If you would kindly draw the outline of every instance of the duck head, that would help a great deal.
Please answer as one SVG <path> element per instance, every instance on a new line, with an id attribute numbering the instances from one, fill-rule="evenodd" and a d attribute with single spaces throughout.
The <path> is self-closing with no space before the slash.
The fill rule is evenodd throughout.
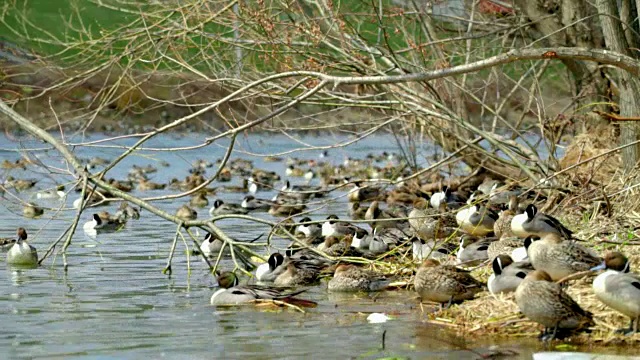
<path id="1" fill-rule="evenodd" d="M 17 240 L 19 241 L 23 241 L 27 240 L 27 234 L 26 230 L 22 227 L 21 227 L 17 229 Z"/>
<path id="2" fill-rule="evenodd" d="M 592 271 L 602 270 L 606 269 L 613 270 L 618 272 L 627 273 L 631 270 L 629 264 L 627 257 L 623 254 L 619 252 L 610 252 L 605 254 L 603 263 L 595 267 L 591 268 Z"/>
<path id="3" fill-rule="evenodd" d="M 492 268 L 494 272 L 496 275 L 500 275 L 502 273 L 503 269 L 512 264 L 513 262 L 512 258 L 508 255 L 502 254 L 496 257 L 495 257 L 492 263 Z"/>
<path id="4" fill-rule="evenodd" d="M 218 285 L 222 288 L 227 289 L 238 285 L 239 281 L 236 274 L 233 272 L 223 272 L 218 275 L 217 279 Z"/>

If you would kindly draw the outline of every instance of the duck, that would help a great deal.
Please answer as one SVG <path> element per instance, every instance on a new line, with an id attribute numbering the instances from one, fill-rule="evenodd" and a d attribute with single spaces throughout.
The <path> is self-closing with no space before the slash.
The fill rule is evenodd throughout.
<path id="1" fill-rule="evenodd" d="M 438 303 L 443 307 L 447 308 L 455 303 L 473 299 L 477 293 L 481 292 L 484 288 L 484 284 L 471 276 L 469 272 L 453 266 L 441 265 L 439 261 L 435 259 L 427 259 L 422 264 L 415 275 L 414 284 L 415 291 L 418 293 L 422 301 L 429 301 Z"/>
<path id="2" fill-rule="evenodd" d="M 305 171 L 303 169 L 294 167 L 294 165 L 290 165 L 286 167 L 285 173 L 286 175 L 292 177 L 302 177 L 305 173 Z"/>
<path id="3" fill-rule="evenodd" d="M 498 256 L 502 254 L 509 255 L 514 261 L 518 262 L 527 259 L 527 253 L 522 239 L 515 237 L 506 237 L 502 236 L 498 241 L 494 241 L 490 243 L 487 249 L 487 255 L 489 259 L 494 259 Z"/>
<path id="4" fill-rule="evenodd" d="M 319 245 L 317 249 L 324 251 L 328 256 L 335 257 L 359 257 L 363 255 L 362 252 L 351 246 L 353 238 L 351 234 L 340 239 L 334 236 L 326 237 L 324 243 Z"/>
<path id="5" fill-rule="evenodd" d="M 515 236 L 511 228 L 511 224 L 512 220 L 516 214 L 518 207 L 518 202 L 517 197 L 514 195 L 509 198 L 508 208 L 501 211 L 498 216 L 498 219 L 495 221 L 493 229 L 495 236 L 499 238 L 503 237 L 511 237 Z"/>
<path id="6" fill-rule="evenodd" d="M 176 212 L 176 217 L 177 217 L 182 220 L 186 221 L 195 220 L 197 219 L 197 212 L 193 209 L 187 205 L 185 204 L 180 207 Z"/>
<path id="7" fill-rule="evenodd" d="M 430 203 L 431 207 L 435 209 L 439 209 L 442 202 L 445 202 L 449 208 L 454 209 L 458 209 L 465 205 L 465 198 L 461 195 L 457 193 L 452 192 L 448 186 L 443 186 L 441 191 L 433 194 L 430 199 Z"/>
<path id="8" fill-rule="evenodd" d="M 494 295 L 502 293 L 509 293 L 514 292 L 529 272 L 533 271 L 533 268 L 529 262 L 514 262 L 510 255 L 502 254 L 495 257 L 492 262 L 492 266 L 493 274 L 491 274 L 487 282 L 487 287 L 490 293 Z"/>
<path id="9" fill-rule="evenodd" d="M 451 242 L 442 241 L 438 242 L 434 240 L 425 240 L 420 237 L 414 237 L 412 240 L 412 258 L 414 262 L 421 262 L 429 258 L 435 259 L 446 258 L 455 251 L 456 246 Z"/>
<path id="10" fill-rule="evenodd" d="M 319 273 L 320 275 L 321 268 L 310 262 L 305 262 L 297 260 L 291 260 L 286 264 L 284 266 L 285 270 L 279 275 L 278 275 L 274 281 L 274 285 L 286 287 L 301 286 L 311 285 L 317 281 Z"/>
<path id="11" fill-rule="evenodd" d="M 592 251 L 572 241 L 565 240 L 559 235 L 551 232 L 537 241 L 526 241 L 525 245 L 529 259 L 535 269 L 544 269 L 553 281 L 557 281 L 576 272 L 586 271 L 602 263 L 602 259 Z"/>
<path id="12" fill-rule="evenodd" d="M 360 202 L 355 201 L 357 202 L 350 202 L 349 208 L 349 212 L 352 219 L 353 220 L 363 220 L 365 219 L 365 215 L 368 210 L 368 208 L 362 207 L 360 206 Z"/>
<path id="13" fill-rule="evenodd" d="M 18 159 L 14 162 L 12 162 L 6 159 L 4 159 L 1 164 L 0 167 L 4 169 L 19 169 L 26 170 L 26 162 L 22 159 Z"/>
<path id="14" fill-rule="evenodd" d="M 281 196 L 298 200 L 299 201 L 305 201 L 311 198 L 320 198 L 325 196 L 326 192 L 323 187 L 319 186 L 303 185 L 292 185 L 288 179 L 281 189 L 279 194 L 276 195 L 276 199 Z"/>
<path id="15" fill-rule="evenodd" d="M 225 185 L 225 186 L 218 188 L 225 192 L 244 193 L 250 192 L 255 194 L 258 188 L 256 183 L 255 182 L 251 182 L 256 188 L 252 191 L 251 192 L 249 187 L 250 185 L 250 180 L 248 179 L 243 179 L 242 181 L 242 185 L 240 186 Z"/>
<path id="16" fill-rule="evenodd" d="M 112 218 L 108 212 L 103 212 L 99 214 L 95 212 L 92 216 L 92 219 L 84 224 L 83 227 L 84 232 L 90 235 L 96 235 L 98 231 L 105 232 L 111 232 L 119 230 L 125 224 L 116 219 Z"/>
<path id="17" fill-rule="evenodd" d="M 201 243 L 199 247 L 201 253 L 205 256 L 209 258 L 217 256 L 222 249 L 224 244 L 224 241 L 220 239 L 212 233 L 208 232 L 205 235 L 204 239 Z"/>
<path id="18" fill-rule="evenodd" d="M 555 234 L 563 237 L 569 239 L 572 237 L 572 231 L 566 228 L 560 221 L 553 217 L 539 212 L 537 208 L 534 204 L 528 204 L 523 214 L 515 215 L 512 219 L 511 224 L 511 228 L 514 235 L 524 238 L 528 236 L 533 235 L 541 237 L 548 234 Z"/>
<path id="19" fill-rule="evenodd" d="M 116 189 L 120 191 L 127 192 L 131 192 L 133 189 L 133 184 L 131 181 L 127 181 L 117 180 L 113 178 L 109 178 L 109 180 L 107 181 L 109 185 Z"/>
<path id="20" fill-rule="evenodd" d="M 304 217 L 304 218 L 300 220 L 300 224 L 295 227 L 295 232 L 303 234 L 307 238 L 313 238 L 318 236 L 322 234 L 322 228 L 320 224 L 314 223 L 307 223 L 312 221 L 312 219 L 308 217 Z"/>
<path id="21" fill-rule="evenodd" d="M 594 271 L 601 270 L 607 270 L 595 278 L 592 285 L 596 297 L 604 304 L 630 318 L 630 324 L 628 329 L 619 330 L 627 335 L 638 333 L 640 325 L 640 276 L 630 272 L 629 262 L 626 256 L 619 252 L 609 252 L 604 256 L 604 260 L 602 264 L 593 268 Z"/>
<path id="22" fill-rule="evenodd" d="M 38 181 L 37 180 L 27 179 L 16 179 L 12 176 L 8 176 L 5 180 L 4 185 L 5 188 L 12 188 L 16 190 L 17 191 L 24 191 L 29 189 L 35 186 Z"/>
<path id="23" fill-rule="evenodd" d="M 364 229 L 358 228 L 353 236 L 351 246 L 359 250 L 367 251 L 370 249 L 370 245 L 372 241 L 372 237 L 369 236 L 368 232 Z"/>
<path id="24" fill-rule="evenodd" d="M 395 213 L 385 210 L 380 210 L 378 201 L 373 201 L 370 205 L 365 214 L 365 220 L 371 221 L 370 225 L 373 228 L 403 228 L 407 224 L 407 220 L 393 220 L 385 221 L 385 219 L 394 219 L 407 218 L 406 214 Z M 384 220 L 382 221 L 375 221 L 377 220 Z"/>
<path id="25" fill-rule="evenodd" d="M 206 192 L 198 192 L 192 196 L 189 203 L 191 206 L 198 207 L 205 207 L 209 205 L 209 202 L 206 196 Z"/>
<path id="26" fill-rule="evenodd" d="M 221 288 L 212 295 L 210 301 L 211 305 L 237 305 L 250 303 L 259 300 L 279 300 L 285 302 L 296 302 L 295 296 L 307 290 L 304 289 L 293 291 L 286 288 L 260 285 L 240 285 L 237 276 L 232 272 L 224 272 L 217 276 L 218 283 Z"/>
<path id="27" fill-rule="evenodd" d="M 237 214 L 243 215 L 248 213 L 249 211 L 248 209 L 244 208 L 240 205 L 236 204 L 228 204 L 219 199 L 215 199 L 213 207 L 209 210 L 209 214 L 212 216 L 222 215 Z"/>
<path id="28" fill-rule="evenodd" d="M 472 203 L 475 201 L 475 193 L 469 198 L 467 207 L 459 209 L 456 215 L 457 224 L 467 233 L 474 236 L 484 236 L 493 232 L 494 224 L 498 217 L 497 214 L 487 207 Z"/>
<path id="29" fill-rule="evenodd" d="M 515 300 L 519 309 L 527 318 L 546 327 L 541 336 L 542 340 L 546 341 L 567 336 L 573 333 L 587 330 L 590 326 L 595 326 L 592 314 L 582 309 L 568 294 L 564 292 L 559 284 L 553 282 L 549 274 L 543 270 L 536 270 L 529 273 L 516 289 L 515 294 Z"/>
<path id="30" fill-rule="evenodd" d="M 39 199 L 61 199 L 65 197 L 66 195 L 64 191 L 64 186 L 60 186 L 55 189 L 42 190 L 37 192 L 36 194 L 36 198 Z"/>
<path id="31" fill-rule="evenodd" d="M 35 205 L 31 203 L 28 203 L 23 209 L 23 215 L 24 217 L 33 218 L 43 215 L 44 211 L 42 208 Z"/>
<path id="32" fill-rule="evenodd" d="M 488 259 L 487 249 L 492 241 L 486 239 L 484 240 L 478 240 L 474 237 L 462 235 L 460 239 L 459 247 L 456 256 L 456 260 L 458 264 L 464 264 L 468 266 L 474 266 L 479 264 Z"/>
<path id="33" fill-rule="evenodd" d="M 321 228 L 322 230 L 322 236 L 327 237 L 331 236 L 338 237 L 342 237 L 346 235 L 353 235 L 360 228 L 350 223 L 338 221 L 339 220 L 338 216 L 332 214 L 327 217 Z"/>
<path id="34" fill-rule="evenodd" d="M 140 210 L 130 205 L 125 201 L 123 201 L 114 215 L 114 218 L 123 223 L 131 219 L 138 220 L 140 217 Z"/>
<path id="35" fill-rule="evenodd" d="M 267 262 L 258 266 L 256 270 L 256 280 L 262 282 L 272 282 L 285 270 L 282 266 L 285 261 L 285 257 L 280 253 L 276 252 L 271 254 L 267 260 Z"/>
<path id="36" fill-rule="evenodd" d="M 331 292 L 372 292 L 384 290 L 391 282 L 388 278 L 380 274 L 360 268 L 351 264 L 343 264 L 336 267 L 333 278 L 328 283 L 328 290 Z"/>
<path id="37" fill-rule="evenodd" d="M 348 197 L 349 201 L 354 202 L 356 201 L 361 202 L 377 200 L 384 200 L 385 195 L 382 189 L 378 187 L 369 185 L 367 186 L 362 186 L 361 182 L 357 181 L 353 183 L 353 188 L 349 190 Z"/>
<path id="38" fill-rule="evenodd" d="M 17 229 L 17 237 L 15 242 L 8 252 L 6 258 L 7 263 L 12 265 L 31 266 L 38 266 L 38 257 L 36 248 L 27 243 L 27 231 L 21 227 Z"/>
<path id="39" fill-rule="evenodd" d="M 284 216 L 286 217 L 300 214 L 306 210 L 306 205 L 302 204 L 289 203 L 280 199 L 279 198 L 270 208 L 268 213 L 273 216 Z"/>
<path id="40" fill-rule="evenodd" d="M 140 178 L 138 182 L 137 188 L 139 191 L 143 191 L 160 190 L 165 189 L 166 185 L 167 184 L 161 184 L 152 182 L 144 178 Z"/>
<path id="41" fill-rule="evenodd" d="M 240 206 L 250 211 L 268 211 L 274 204 L 274 202 L 269 200 L 256 198 L 252 195 L 246 195 L 242 202 Z"/>

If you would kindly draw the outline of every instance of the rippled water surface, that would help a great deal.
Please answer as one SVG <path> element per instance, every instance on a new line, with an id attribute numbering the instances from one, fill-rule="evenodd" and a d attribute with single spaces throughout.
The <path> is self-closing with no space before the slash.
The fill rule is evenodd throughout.
<path id="1" fill-rule="evenodd" d="M 427 324 L 411 292 L 397 291 L 370 295 L 328 295 L 324 284 L 309 290 L 305 295 L 320 305 L 304 314 L 292 311 L 269 311 L 252 307 L 214 308 L 207 303 L 217 284 L 198 257 L 190 257 L 191 273 L 187 273 L 187 258 L 184 244 L 179 242 L 171 277 L 162 274 L 175 230 L 175 225 L 143 212 L 140 221 L 132 221 L 121 231 L 92 240 L 78 230 L 68 251 L 69 272 L 63 272 L 61 255 L 47 259 L 44 266 L 33 270 L 15 270 L 3 265 L 0 285 L 0 358 L 71 358 L 161 358 L 343 358 L 354 357 L 373 358 L 392 355 L 408 356 L 414 358 L 478 358 L 476 353 L 465 350 L 466 344 L 442 329 Z M 7 195 L 0 210 L 1 237 L 13 236 L 16 226 L 23 226 L 28 230 L 32 244 L 38 248 L 40 256 L 70 223 L 74 215 L 72 210 L 48 210 L 41 219 L 23 219 L 18 201 Z M 179 152 L 137 152 L 108 173 L 108 177 L 124 178 L 132 164 L 158 166 L 159 172 L 151 175 L 153 181 L 166 182 L 173 177 L 184 178 L 194 159 L 205 158 L 214 162 L 224 154 L 224 146 L 210 146 L 203 149 Z M 291 139 L 287 137 L 268 135 L 239 139 L 239 151 L 232 156 L 254 159 L 256 167 L 274 170 L 284 175 L 285 163 L 265 163 L 262 158 L 245 152 L 266 153 L 294 150 L 308 143 L 326 145 L 336 141 L 348 141 L 349 137 Z M 23 178 L 39 178 L 38 189 L 70 180 L 70 176 L 54 172 L 65 172 L 66 166 L 54 151 L 31 153 L 57 169 L 52 173 L 41 168 L 34 171 L 11 170 L 2 174 Z M 342 149 L 330 150 L 329 160 L 336 164 L 343 161 L 345 156 L 364 157 L 368 152 L 398 151 L 392 137 L 374 136 Z M 261 225 L 226 219 L 220 226 L 238 239 L 251 239 L 269 229 Z M 192 136 L 164 136 L 153 140 L 145 146 L 161 148 L 195 145 L 202 142 L 203 137 Z M 83 157 L 99 156 L 111 159 L 121 153 L 123 149 L 99 147 L 76 147 L 76 155 Z M 0 149 L 43 148 L 43 143 L 0 137 Z M 333 212 L 346 217 L 345 199 L 341 198 L 314 216 L 318 220 Z M 393 320 L 381 325 L 368 324 L 365 319 L 369 312 L 385 312 L 393 315 Z M 36 200 L 32 192 L 24 192 L 20 197 L 54 209 L 60 206 L 59 202 Z M 189 199 L 157 202 L 163 209 L 172 212 Z M 238 202 L 245 194 L 219 193 L 218 197 L 229 202 Z M 302 151 L 292 155 L 302 158 L 317 159 L 319 151 Z M 16 160 L 20 154 L 2 151 L 2 159 Z M 160 192 L 132 193 L 141 196 L 154 196 L 170 192 Z M 78 195 L 71 191 L 66 200 L 68 207 Z M 115 143 L 121 145 L 132 144 L 136 139 L 125 139 Z M 382 334 L 386 330 L 386 350 L 381 350 Z M 530 356 L 524 345 L 519 344 L 522 357 Z M 160 166 L 158 160 L 168 161 L 172 166 L 165 168 Z M 198 209 L 200 219 L 208 215 L 206 209 Z M 100 208 L 114 212 L 116 204 Z M 263 192 L 260 197 L 272 197 L 273 193 Z M 97 140 L 99 136 L 72 141 Z M 425 148 L 421 153 L 433 153 L 432 149 Z M 230 267 L 232 263 L 226 259 L 223 266 Z M 89 221 L 90 215 L 84 214 L 83 221 Z M 240 180 L 235 177 L 232 184 L 238 185 Z"/>

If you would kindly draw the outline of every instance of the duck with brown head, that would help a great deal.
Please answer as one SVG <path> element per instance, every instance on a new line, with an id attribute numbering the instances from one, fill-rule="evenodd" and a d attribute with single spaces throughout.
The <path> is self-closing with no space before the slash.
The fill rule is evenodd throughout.
<path id="1" fill-rule="evenodd" d="M 38 257 L 37 253 L 36 248 L 27 243 L 27 231 L 21 227 L 17 229 L 17 236 L 16 241 L 13 245 L 9 250 L 7 254 L 6 260 L 8 264 L 14 265 L 25 266 L 29 266 L 29 267 L 38 265 Z"/>

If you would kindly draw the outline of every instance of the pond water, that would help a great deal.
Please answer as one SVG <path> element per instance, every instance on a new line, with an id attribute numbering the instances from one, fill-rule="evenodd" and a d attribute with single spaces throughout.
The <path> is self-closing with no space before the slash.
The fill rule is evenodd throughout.
<path id="1" fill-rule="evenodd" d="M 430 325 L 418 307 L 413 292 L 393 291 L 370 295 L 336 295 L 327 293 L 325 284 L 310 289 L 304 297 L 318 302 L 319 306 L 304 314 L 288 310 L 269 311 L 252 307 L 216 308 L 208 304 L 216 284 L 206 266 L 196 257 L 191 257 L 191 272 L 187 272 L 187 258 L 184 245 L 179 242 L 171 276 L 162 274 L 175 230 L 172 224 L 144 212 L 140 220 L 131 222 L 118 233 L 102 234 L 94 241 L 78 230 L 68 251 L 69 272 L 63 272 L 61 256 L 48 258 L 42 268 L 18 271 L 3 264 L 0 285 L 0 358 L 250 358 L 376 358 L 388 356 L 404 356 L 414 358 L 476 358 L 494 344 L 490 341 L 468 343 L 440 327 Z M 73 210 L 48 210 L 40 219 L 27 219 L 21 216 L 21 207 L 15 199 L 5 195 L 0 211 L 0 237 L 11 237 L 18 226 L 24 226 L 41 255 L 69 224 L 75 214 Z M 174 177 L 184 178 L 193 161 L 200 157 L 214 162 L 224 154 L 225 147 L 212 145 L 204 149 L 178 152 L 139 152 L 128 158 L 109 173 L 109 177 L 124 178 L 131 165 L 156 165 L 160 170 L 152 176 L 153 181 L 165 182 Z M 239 139 L 239 150 L 265 154 L 296 149 L 306 144 L 327 145 L 337 141 L 349 141 L 349 136 L 293 139 L 283 135 L 252 136 Z M 373 136 L 341 149 L 330 149 L 328 160 L 338 164 L 347 156 L 362 158 L 369 152 L 398 151 L 396 144 L 392 137 Z M 33 171 L 9 170 L 3 176 L 40 179 L 37 189 L 71 181 L 70 175 L 35 167 Z M 239 239 L 251 239 L 268 230 L 265 226 L 231 219 L 217 223 L 231 235 Z M 205 137 L 197 135 L 166 136 L 153 139 L 147 147 L 179 147 L 199 144 Z M 76 147 L 74 151 L 81 157 L 115 157 L 122 149 L 103 147 Z M 43 148 L 42 143 L 1 136 L 0 150 Z M 498 344 L 517 350 L 520 358 L 530 358 L 533 352 L 541 347 L 534 338 L 512 344 Z M 66 167 L 53 151 L 32 151 L 31 155 L 63 172 Z M 239 151 L 232 156 L 254 159 L 256 167 L 274 170 L 284 175 L 285 163 L 265 163 L 262 158 Z M 330 213 L 346 216 L 346 200 L 342 197 L 313 217 L 320 220 Z M 393 314 L 393 320 L 383 324 L 367 324 L 366 317 L 371 311 Z M 33 192 L 23 192 L 19 197 L 53 209 L 61 206 L 59 202 L 36 200 Z M 172 213 L 189 199 L 179 199 L 156 204 Z M 220 192 L 218 197 L 229 202 L 239 202 L 244 195 Z M 319 151 L 300 151 L 292 155 L 302 158 L 317 159 Z M 2 150 L 0 157 L 13 161 L 19 157 L 18 153 Z M 125 139 L 100 145 L 131 145 L 136 139 Z M 168 191 L 133 193 L 142 196 L 167 195 Z M 71 191 L 65 201 L 68 208 L 78 195 Z M 386 332 L 386 349 L 381 350 L 382 332 Z M 93 141 L 104 137 L 96 136 L 72 141 Z M 200 218 L 206 217 L 208 208 L 198 209 Z M 168 161 L 171 167 L 160 167 L 158 160 Z M 433 153 L 433 149 L 426 146 L 420 153 Z M 258 196 L 270 198 L 274 193 L 264 192 Z M 117 204 L 99 208 L 114 211 Z M 223 267 L 232 267 L 230 260 L 224 260 Z M 90 212 L 83 216 L 83 222 L 90 219 Z M 237 185 L 241 179 L 235 178 L 231 184 Z M 268 214 L 258 215 L 273 220 Z"/>

